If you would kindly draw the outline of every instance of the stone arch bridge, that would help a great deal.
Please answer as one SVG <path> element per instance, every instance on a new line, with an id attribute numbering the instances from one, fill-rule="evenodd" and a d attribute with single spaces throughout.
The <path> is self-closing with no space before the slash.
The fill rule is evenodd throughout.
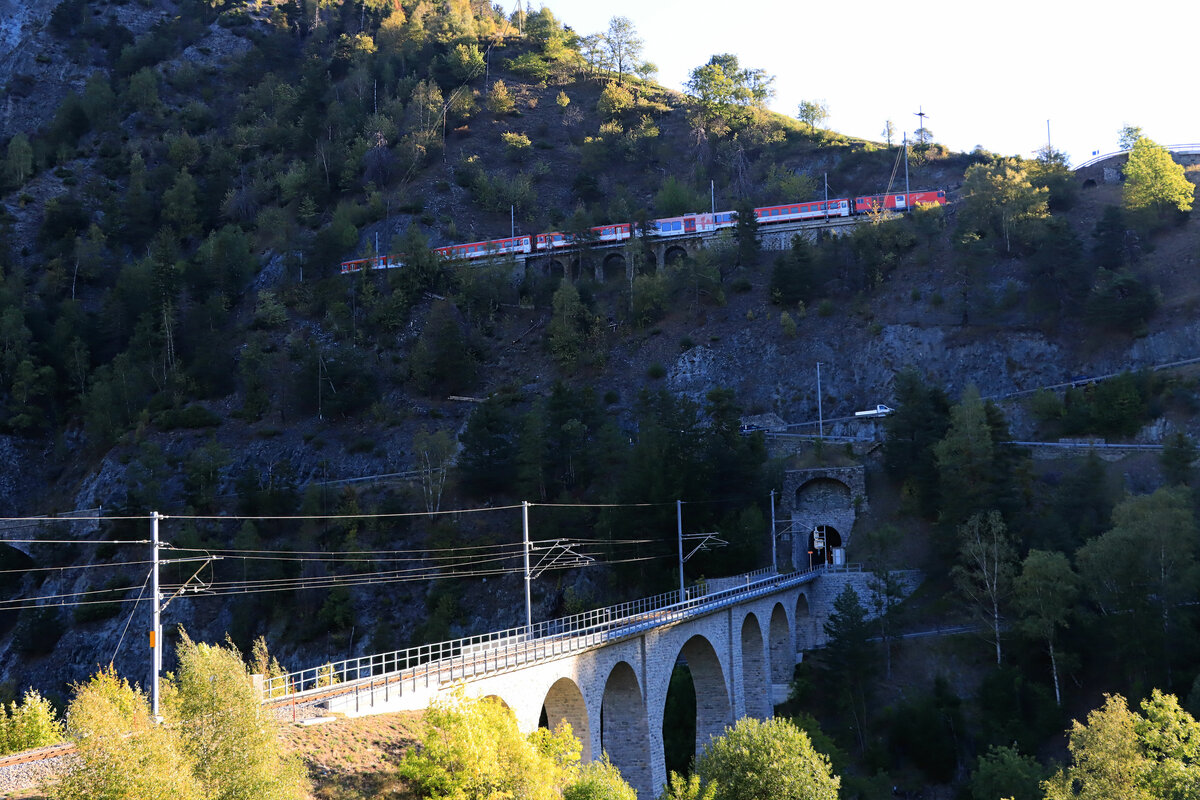
<path id="1" fill-rule="evenodd" d="M 712 581 L 688 591 L 685 599 L 676 592 L 553 621 L 472 638 L 331 664 L 263 682 L 264 701 L 280 707 L 320 701 L 327 709 L 351 715 L 422 709 L 440 695 L 460 690 L 471 696 L 497 698 L 513 711 L 522 730 L 528 733 L 543 724 L 569 723 L 582 745 L 585 762 L 606 753 L 644 800 L 658 796 L 667 780 L 663 743 L 663 717 L 671 675 L 678 662 L 688 665 L 697 697 L 696 750 L 742 716 L 771 717 L 775 704 L 785 701 L 793 671 L 804 650 L 820 644 L 832 601 L 848 581 L 864 583 L 863 573 L 820 569 L 779 575 L 768 570 Z"/>

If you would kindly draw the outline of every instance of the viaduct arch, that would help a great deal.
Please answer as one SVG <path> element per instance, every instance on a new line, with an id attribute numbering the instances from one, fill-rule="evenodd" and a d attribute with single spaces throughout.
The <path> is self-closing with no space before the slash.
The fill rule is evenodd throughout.
<path id="1" fill-rule="evenodd" d="M 533 731 L 540 722 L 552 728 L 565 720 L 582 743 L 582 758 L 587 761 L 606 753 L 643 800 L 658 797 L 666 781 L 662 725 L 672 671 L 678 661 L 688 664 L 697 697 L 695 752 L 742 716 L 772 717 L 774 706 L 786 698 L 797 656 L 797 627 L 806 623 L 796 615 L 799 608 L 807 613 L 812 587 L 805 585 L 778 596 L 763 598 L 690 621 L 651 630 L 608 646 L 466 684 L 466 691 L 473 696 L 495 695 L 512 708 L 523 731 Z"/>
<path id="2" fill-rule="evenodd" d="M 399 682 L 373 682 L 326 702 L 327 708 L 352 715 L 424 708 L 441 694 L 460 688 L 470 697 L 494 697 L 512 710 L 522 732 L 532 732 L 541 724 L 554 727 L 566 721 L 581 741 L 583 760 L 593 760 L 606 753 L 643 800 L 658 797 L 666 782 L 663 721 L 671 675 L 677 661 L 687 663 L 697 695 L 695 750 L 743 716 L 770 717 L 775 705 L 785 700 L 793 671 L 804 650 L 822 644 L 823 624 L 836 597 L 849 582 L 865 597 L 865 574 L 841 571 L 822 571 L 780 576 L 738 578 L 748 589 L 729 600 L 689 605 L 686 614 L 672 606 L 621 622 L 611 636 L 591 638 L 567 648 L 554 637 L 528 641 L 539 657 L 509 661 L 502 653 L 527 646 L 522 640 L 503 640 L 496 651 L 462 651 L 448 665 L 413 673 Z M 502 665 L 476 674 L 469 666 L 479 662 Z"/>

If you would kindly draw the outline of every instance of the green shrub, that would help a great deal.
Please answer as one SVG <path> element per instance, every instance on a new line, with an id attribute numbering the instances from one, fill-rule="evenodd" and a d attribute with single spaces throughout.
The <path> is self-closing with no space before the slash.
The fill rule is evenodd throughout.
<path id="1" fill-rule="evenodd" d="M 63 740 L 63 726 L 49 701 L 41 696 L 37 691 L 31 689 L 24 696 L 21 703 L 11 702 L 6 710 L 0 706 L 0 754 L 14 753 L 55 744 Z"/>
<path id="2" fill-rule="evenodd" d="M 797 334 L 797 324 L 790 314 L 786 310 L 780 314 L 780 322 L 782 331 L 787 338 L 795 338 Z"/>
<path id="3" fill-rule="evenodd" d="M 647 369 L 647 376 L 652 379 L 657 380 L 664 378 L 666 376 L 667 372 L 666 368 L 659 362 L 653 362 Z"/>

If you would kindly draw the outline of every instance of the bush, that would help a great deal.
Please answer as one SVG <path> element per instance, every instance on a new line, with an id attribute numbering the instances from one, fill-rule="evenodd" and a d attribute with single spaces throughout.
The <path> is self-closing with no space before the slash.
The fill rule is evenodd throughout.
<path id="1" fill-rule="evenodd" d="M 781 329 L 784 335 L 788 338 L 795 338 L 797 334 L 797 327 L 796 323 L 790 314 L 786 310 L 780 314 Z"/>
<path id="2" fill-rule="evenodd" d="M 55 744 L 63 740 L 63 726 L 49 701 L 33 690 L 29 690 L 24 696 L 21 703 L 11 702 L 7 709 L 0 708 L 0 754 L 14 753 Z"/>
<path id="3" fill-rule="evenodd" d="M 510 132 L 505 132 L 501 134 L 501 138 L 507 148 L 507 152 L 510 158 L 517 160 L 522 160 L 528 153 L 531 147 L 531 140 L 524 133 Z"/>
<path id="4" fill-rule="evenodd" d="M 527 738 L 521 734 L 511 710 L 493 699 L 469 700 L 460 691 L 447 698 L 437 700 L 424 715 L 420 747 L 409 748 L 401 762 L 399 774 L 414 784 L 422 796 L 451 797 L 519 797 L 528 800 L 554 800 L 580 758 L 580 745 L 567 726 L 553 734 L 543 729 Z M 580 799 L 597 795 L 579 794 Z"/>

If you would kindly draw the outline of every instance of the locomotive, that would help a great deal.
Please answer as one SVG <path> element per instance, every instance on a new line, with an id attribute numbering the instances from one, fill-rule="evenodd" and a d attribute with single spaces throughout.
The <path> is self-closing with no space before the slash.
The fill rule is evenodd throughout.
<path id="1" fill-rule="evenodd" d="M 903 193 L 892 193 L 761 207 L 753 209 L 759 226 L 798 221 L 842 217 L 887 211 L 900 212 L 925 204 L 945 205 L 947 201 L 944 189 Z M 469 260 L 515 254 L 527 254 L 569 247 L 576 243 L 576 237 L 570 233 L 550 232 L 438 247 L 433 251 L 444 259 Z M 733 210 L 713 213 L 696 213 L 647 221 L 646 232 L 649 237 L 663 238 L 712 232 L 737 226 L 737 214 Z M 611 223 L 590 228 L 589 243 L 620 242 L 640 234 L 638 223 Z M 386 269 L 403 267 L 402 256 L 385 255 L 346 261 L 341 264 L 341 274 L 347 274 L 366 269 Z"/>

